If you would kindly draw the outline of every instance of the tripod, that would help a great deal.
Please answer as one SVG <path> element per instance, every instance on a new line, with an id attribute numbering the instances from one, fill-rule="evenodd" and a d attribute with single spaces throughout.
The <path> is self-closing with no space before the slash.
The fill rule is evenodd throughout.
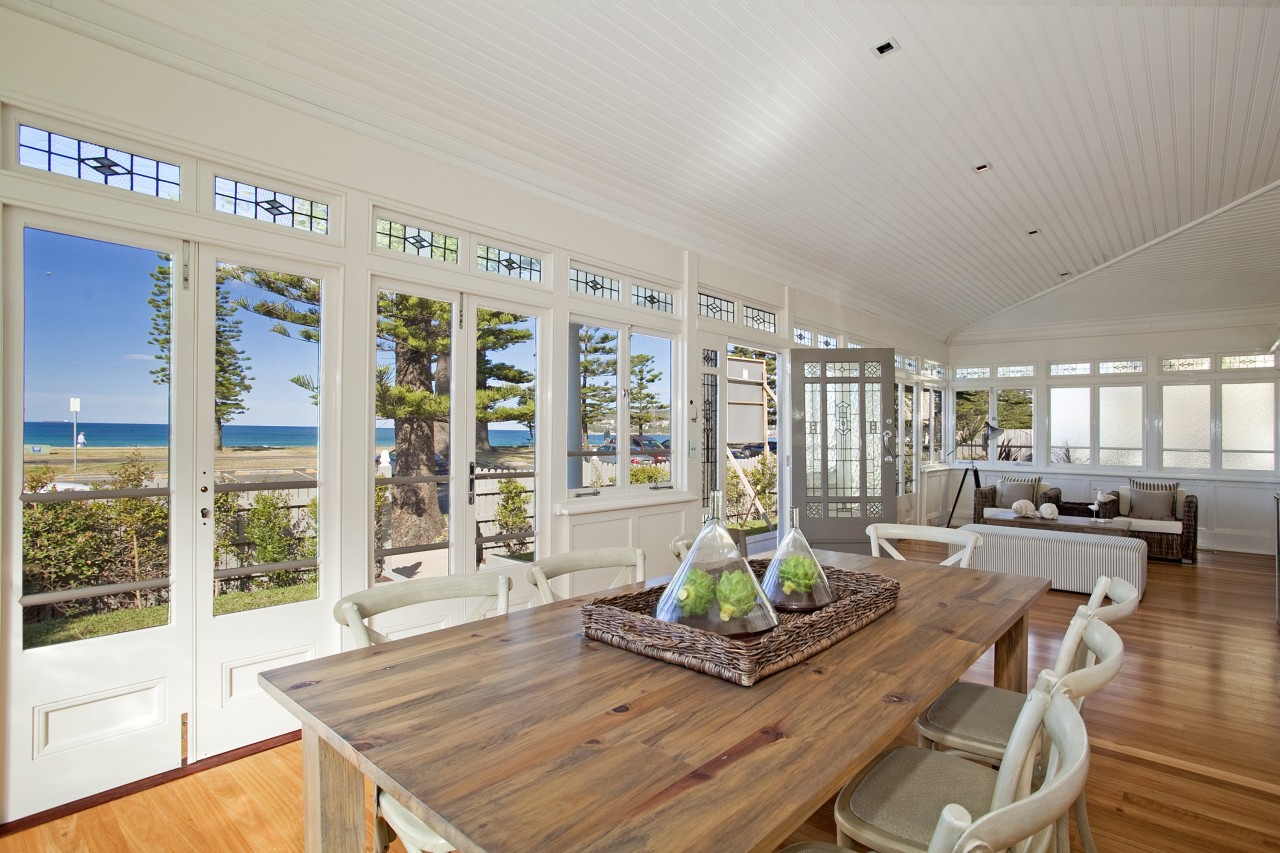
<path id="1" fill-rule="evenodd" d="M 981 489 L 980 474 L 972 459 L 968 468 L 963 469 L 962 473 L 962 477 L 956 493 L 950 513 L 945 527 L 949 528 L 965 484 L 966 479 L 970 473 L 972 473 L 974 482 L 974 490 Z"/>

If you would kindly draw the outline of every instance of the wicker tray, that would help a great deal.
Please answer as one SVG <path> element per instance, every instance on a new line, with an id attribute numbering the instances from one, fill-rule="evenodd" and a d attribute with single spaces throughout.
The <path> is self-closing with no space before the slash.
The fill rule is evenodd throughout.
<path id="1" fill-rule="evenodd" d="M 745 640 L 730 639 L 718 634 L 681 624 L 661 621 L 651 615 L 666 585 L 637 592 L 592 600 L 581 608 L 584 635 L 633 652 L 675 664 L 745 686 L 811 657 L 879 617 L 897 605 L 899 582 L 879 575 L 846 571 L 823 567 L 837 600 L 829 606 L 808 614 L 779 611 L 780 626 L 766 634 Z M 761 576 L 768 561 L 752 560 L 750 565 Z"/>

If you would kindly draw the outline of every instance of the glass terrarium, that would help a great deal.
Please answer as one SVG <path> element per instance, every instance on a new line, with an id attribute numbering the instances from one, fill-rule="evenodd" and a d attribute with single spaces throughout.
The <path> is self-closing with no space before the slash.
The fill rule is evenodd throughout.
<path id="1" fill-rule="evenodd" d="M 764 633 L 778 626 L 777 615 L 723 523 L 713 517 L 704 526 L 655 608 L 654 617 L 669 622 L 676 622 L 734 638 L 745 638 Z"/>
<path id="2" fill-rule="evenodd" d="M 835 596 L 830 587 L 825 574 L 798 525 L 797 513 L 793 509 L 790 527 L 772 558 L 764 577 L 762 587 L 769 601 L 779 610 L 805 612 L 822 608 L 835 601 Z"/>

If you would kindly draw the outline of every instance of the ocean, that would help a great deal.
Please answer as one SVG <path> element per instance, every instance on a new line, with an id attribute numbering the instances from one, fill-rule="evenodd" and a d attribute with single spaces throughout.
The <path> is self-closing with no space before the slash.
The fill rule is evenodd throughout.
<path id="1" fill-rule="evenodd" d="M 168 444 L 169 424 L 139 424 L 78 422 L 78 430 L 85 435 L 85 447 L 162 447 Z M 317 443 L 316 427 L 243 425 L 232 423 L 223 426 L 223 447 L 314 447 Z M 57 447 L 71 447 L 74 440 L 72 422 L 24 422 L 23 444 Z M 531 443 L 530 433 L 524 429 L 489 429 L 489 435 L 492 446 L 523 446 Z M 394 446 L 394 428 L 380 426 L 376 431 L 376 444 L 380 447 Z"/>

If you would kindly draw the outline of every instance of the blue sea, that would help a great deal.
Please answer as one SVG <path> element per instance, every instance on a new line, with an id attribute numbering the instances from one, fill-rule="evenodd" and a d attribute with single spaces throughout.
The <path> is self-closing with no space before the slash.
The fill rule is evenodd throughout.
<path id="1" fill-rule="evenodd" d="M 85 437 L 85 447 L 161 447 L 168 445 L 169 425 L 79 422 L 78 429 Z M 317 445 L 317 428 L 310 427 L 239 425 L 232 423 L 223 426 L 223 447 L 312 447 Z M 24 422 L 23 444 L 70 448 L 75 441 L 71 421 L 61 422 Z M 532 443 L 530 433 L 523 429 L 489 429 L 490 443 L 494 446 L 524 446 Z M 376 431 L 376 444 L 380 447 L 394 446 L 394 428 L 380 426 Z"/>

